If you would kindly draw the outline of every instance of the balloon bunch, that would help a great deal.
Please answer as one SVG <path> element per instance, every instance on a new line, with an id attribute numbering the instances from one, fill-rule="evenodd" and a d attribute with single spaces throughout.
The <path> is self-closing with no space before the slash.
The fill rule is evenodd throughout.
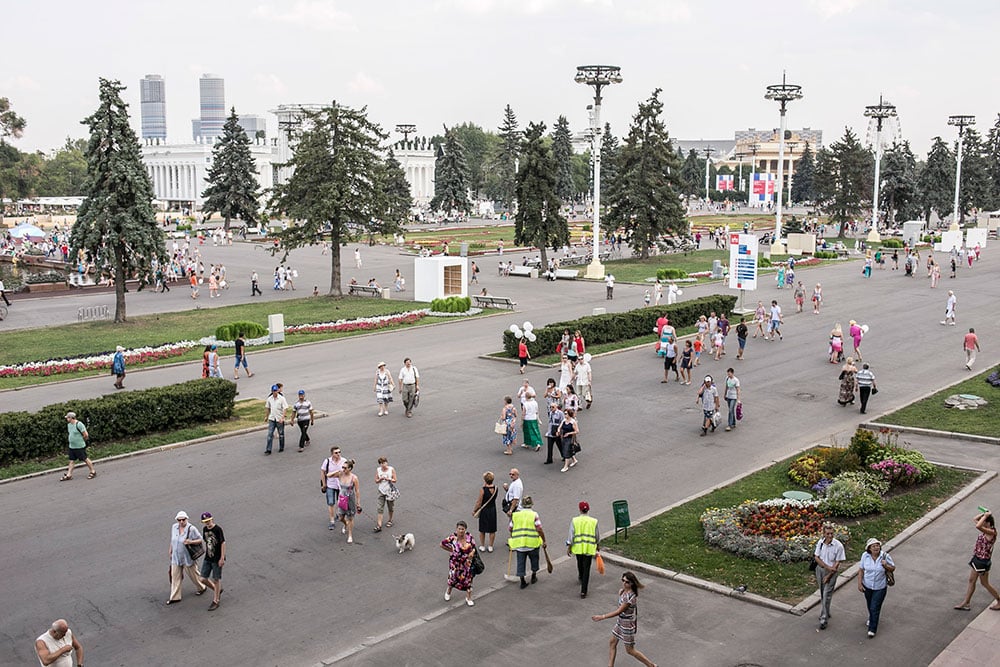
<path id="1" fill-rule="evenodd" d="M 535 342 L 537 338 L 533 331 L 533 326 L 530 321 L 525 321 L 521 328 L 516 324 L 510 325 L 509 329 L 514 336 L 519 339 L 524 338 L 530 342 Z"/>

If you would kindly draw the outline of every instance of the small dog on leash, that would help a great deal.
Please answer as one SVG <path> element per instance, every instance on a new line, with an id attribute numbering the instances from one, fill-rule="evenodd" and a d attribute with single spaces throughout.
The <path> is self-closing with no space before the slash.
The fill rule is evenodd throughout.
<path id="1" fill-rule="evenodd" d="M 415 536 L 411 533 L 406 533 L 405 535 L 393 536 L 396 542 L 396 546 L 399 550 L 399 554 L 401 554 L 405 551 L 412 550 L 415 544 Z"/>

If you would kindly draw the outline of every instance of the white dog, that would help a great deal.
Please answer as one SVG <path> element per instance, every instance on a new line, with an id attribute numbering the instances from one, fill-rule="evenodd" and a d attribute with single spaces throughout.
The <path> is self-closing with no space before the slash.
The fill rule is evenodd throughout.
<path id="1" fill-rule="evenodd" d="M 412 550 L 415 544 L 415 536 L 411 533 L 406 533 L 405 535 L 393 536 L 400 554 L 401 554 L 406 550 Z"/>

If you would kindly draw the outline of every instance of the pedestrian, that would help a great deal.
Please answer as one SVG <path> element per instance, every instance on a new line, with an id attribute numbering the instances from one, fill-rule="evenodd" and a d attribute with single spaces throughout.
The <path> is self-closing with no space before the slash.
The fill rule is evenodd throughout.
<path id="1" fill-rule="evenodd" d="M 855 379 L 857 383 L 860 399 L 860 413 L 865 414 L 870 396 L 874 393 L 877 393 L 877 388 L 875 380 L 875 374 L 871 371 L 868 363 L 864 363 L 861 370 L 857 372 Z"/>
<path id="2" fill-rule="evenodd" d="M 663 286 L 659 279 L 657 279 L 654 286 L 654 306 L 659 306 L 662 298 L 663 292 Z"/>
<path id="3" fill-rule="evenodd" d="M 852 339 L 854 353 L 853 355 L 856 360 L 862 361 L 860 346 L 864 333 L 863 329 L 853 318 L 849 323 L 850 326 L 848 334 Z"/>
<path id="4" fill-rule="evenodd" d="M 993 610 L 1000 610 L 1000 593 L 989 583 L 989 572 L 991 568 L 991 555 L 997 536 L 994 517 L 991 512 L 980 507 L 980 512 L 974 519 L 976 528 L 980 533 L 977 537 L 972 558 L 969 562 L 971 569 L 969 574 L 966 595 L 963 601 L 954 607 L 954 610 L 969 611 L 977 580 L 994 598 L 994 602 L 989 608 Z"/>
<path id="5" fill-rule="evenodd" d="M 739 322 L 736 327 L 736 334 L 738 342 L 738 353 L 736 357 L 737 360 L 742 360 L 744 355 L 745 347 L 747 341 L 748 327 L 745 320 L 745 317 L 741 317 Z"/>
<path id="6" fill-rule="evenodd" d="M 728 421 L 725 431 L 730 431 L 735 429 L 737 425 L 737 408 L 741 403 L 741 384 L 739 378 L 735 376 L 734 368 L 728 368 L 725 383 L 725 397 L 728 408 Z"/>
<path id="7" fill-rule="evenodd" d="M 570 467 L 574 467 L 578 462 L 575 455 L 579 450 L 577 438 L 579 431 L 579 427 L 576 418 L 577 409 L 567 406 L 564 413 L 564 417 L 559 427 L 560 441 L 560 449 L 563 462 L 563 466 L 560 472 L 566 473 Z"/>
<path id="8" fill-rule="evenodd" d="M 513 467 L 509 473 L 511 481 L 503 484 L 505 495 L 503 500 L 501 510 L 509 517 L 519 507 L 523 493 L 523 481 L 521 480 L 519 470 Z"/>
<path id="9" fill-rule="evenodd" d="M 493 552 L 497 528 L 497 514 L 496 501 L 498 490 L 495 484 L 495 476 L 490 470 L 483 474 L 483 485 L 480 490 L 472 515 L 479 520 L 479 550 Z M 487 546 L 487 536 L 489 542 Z"/>
<path id="10" fill-rule="evenodd" d="M 305 447 L 309 445 L 311 441 L 308 434 L 308 428 L 314 424 L 315 415 L 312 404 L 306 397 L 306 392 L 303 390 L 298 390 L 298 399 L 292 407 L 295 414 L 296 423 L 300 431 L 300 438 L 298 452 L 303 452 Z"/>
<path id="11" fill-rule="evenodd" d="M 211 344 L 208 355 L 208 377 L 221 378 L 223 377 L 220 365 L 220 359 L 216 344 Z"/>
<path id="12" fill-rule="evenodd" d="M 576 393 L 572 384 L 566 386 L 563 396 L 563 404 L 564 410 L 571 409 L 578 413 L 580 406 L 580 401 L 579 397 Z"/>
<path id="13" fill-rule="evenodd" d="M 669 373 L 672 369 L 675 374 L 675 381 L 680 382 L 681 380 L 677 365 L 677 345 L 672 337 L 665 342 L 661 342 L 661 348 L 664 353 L 664 375 L 661 383 L 669 383 Z"/>
<path id="14" fill-rule="evenodd" d="M 94 479 L 98 474 L 88 454 L 87 449 L 89 435 L 86 425 L 77 420 L 75 412 L 68 412 L 65 416 L 68 426 L 68 470 L 59 481 L 68 481 L 73 479 L 73 469 L 76 462 L 81 461 L 88 467 L 89 471 L 88 479 Z"/>
<path id="15" fill-rule="evenodd" d="M 580 359 L 582 359 L 585 353 L 585 341 L 580 330 L 576 329 L 571 341 L 569 355 L 571 360 L 575 363 Z"/>
<path id="16" fill-rule="evenodd" d="M 712 346 L 715 350 L 714 357 L 715 360 L 720 360 L 722 355 L 724 354 L 724 345 L 725 337 L 720 328 L 717 328 L 712 336 Z"/>
<path id="17" fill-rule="evenodd" d="M 478 284 L 478 274 L 480 270 L 475 261 L 472 261 L 469 269 L 470 275 L 470 279 L 469 281 L 470 285 L 474 283 Z"/>
<path id="18" fill-rule="evenodd" d="M 813 314 L 820 314 L 820 309 L 822 302 L 822 287 L 820 283 L 817 283 L 813 291 L 811 299 L 813 306 Z M 895 254 L 894 255 L 894 259 L 896 259 Z"/>
<path id="19" fill-rule="evenodd" d="M 680 371 L 680 376 L 682 384 L 686 385 L 690 385 L 691 381 L 691 369 L 693 365 L 693 344 L 691 340 L 686 340 L 684 346 L 684 348 L 681 354 Z"/>
<path id="20" fill-rule="evenodd" d="M 222 590 L 222 569 L 225 563 L 226 544 L 223 530 L 214 520 L 213 515 L 209 512 L 205 512 L 200 516 L 203 526 L 203 537 L 205 548 L 205 554 L 201 569 L 202 583 L 213 590 L 213 600 L 207 611 L 214 611 L 220 604 Z"/>
<path id="21" fill-rule="evenodd" d="M 270 455 L 272 451 L 272 446 L 275 430 L 279 435 L 279 453 L 284 451 L 285 441 L 284 427 L 285 423 L 285 415 L 289 408 L 286 400 L 280 392 L 281 386 L 275 383 L 271 388 L 271 395 L 265 400 L 266 422 L 268 428 L 265 455 Z"/>
<path id="22" fill-rule="evenodd" d="M 611 273 L 608 273 L 605 278 L 606 290 L 606 300 L 613 300 L 613 294 L 615 278 Z"/>
<path id="23" fill-rule="evenodd" d="M 651 302 L 651 295 L 650 290 L 646 289 L 644 293 L 643 300 L 644 304 L 644 308 L 650 306 Z"/>
<path id="24" fill-rule="evenodd" d="M 125 349 L 122 345 L 116 346 L 116 351 L 113 358 L 112 372 L 116 377 L 115 388 L 119 389 L 123 389 L 123 382 L 126 374 L 124 353 Z"/>
<path id="25" fill-rule="evenodd" d="M 234 379 L 239 379 L 239 368 L 242 365 L 247 374 L 247 377 L 253 377 L 253 373 L 249 371 L 246 352 L 246 345 L 245 334 L 241 331 L 234 342 L 235 348 L 235 356 Z"/>
<path id="26" fill-rule="evenodd" d="M 617 622 L 612 631 L 609 647 L 609 665 L 613 667 L 616 659 L 618 641 L 623 642 L 627 653 L 648 667 L 656 667 L 653 663 L 635 647 L 637 628 L 637 602 L 638 592 L 644 587 L 639 582 L 635 574 L 630 571 L 625 571 L 622 576 L 622 586 L 618 594 L 618 608 L 610 613 L 592 616 L 592 620 L 596 622 L 617 616 Z"/>
<path id="27" fill-rule="evenodd" d="M 519 506 L 512 512 L 509 524 L 510 536 L 508 543 L 510 549 L 516 553 L 516 574 L 520 580 L 520 589 L 526 588 L 529 584 L 526 580 L 526 564 L 530 558 L 531 573 L 530 584 L 537 583 L 537 572 L 539 568 L 539 547 L 547 548 L 545 535 L 539 515 L 534 511 L 532 497 L 524 496 Z"/>
<path id="28" fill-rule="evenodd" d="M 796 312 L 799 313 L 803 312 L 804 300 L 804 287 L 802 281 L 798 281 L 795 287 L 794 293 L 793 293 L 796 306 Z"/>
<path id="29" fill-rule="evenodd" d="M 672 305 L 676 303 L 678 296 L 682 295 L 682 292 L 672 280 L 668 286 L 668 292 L 667 301 L 668 305 Z"/>
<path id="30" fill-rule="evenodd" d="M 932 268 L 931 273 L 931 284 L 930 286 L 932 289 L 937 287 L 941 276 L 941 269 L 939 264 L 935 262 Z"/>
<path id="31" fill-rule="evenodd" d="M 776 300 L 772 300 L 770 311 L 769 336 L 764 337 L 767 340 L 772 340 L 776 334 L 780 340 L 784 339 L 780 331 L 780 326 L 783 322 L 781 309 Z"/>
<path id="32" fill-rule="evenodd" d="M 543 464 L 553 464 L 553 448 L 558 446 L 561 453 L 561 438 L 560 427 L 565 417 L 560 401 L 556 400 L 549 403 L 549 408 L 547 437 L 547 457 Z"/>
<path id="33" fill-rule="evenodd" d="M 218 295 L 219 284 L 218 283 L 218 279 L 214 271 L 209 274 L 209 282 L 210 298 L 215 298 L 220 295 Z"/>
<path id="34" fill-rule="evenodd" d="M 355 264 L 357 269 L 361 269 L 363 266 L 360 250 L 360 248 L 356 248 L 354 252 Z"/>
<path id="35" fill-rule="evenodd" d="M 255 269 L 251 274 L 251 287 L 252 289 L 251 296 L 262 295 L 262 292 L 259 288 L 259 275 Z"/>
<path id="36" fill-rule="evenodd" d="M 567 387 L 574 383 L 574 374 L 573 365 L 566 353 L 561 355 L 560 368 L 560 375 L 558 383 L 560 391 L 566 392 Z"/>
<path id="37" fill-rule="evenodd" d="M 868 615 L 866 623 L 868 638 L 874 638 L 878 630 L 881 608 L 885 599 L 889 582 L 894 580 L 895 563 L 888 553 L 882 551 L 882 542 L 876 538 L 868 538 L 864 551 L 859 562 L 858 591 L 864 593 Z M 893 575 L 893 579 L 888 578 Z"/>
<path id="38" fill-rule="evenodd" d="M 408 356 L 404 361 L 398 376 L 400 391 L 405 410 L 405 415 L 407 418 L 412 417 L 412 410 L 415 406 L 418 399 L 419 391 L 419 373 L 417 368 L 413 366 L 411 360 Z"/>
<path id="39" fill-rule="evenodd" d="M 841 324 L 837 321 L 830 333 L 828 350 L 830 363 L 838 363 L 843 360 L 843 334 Z"/>
<path id="40" fill-rule="evenodd" d="M 389 415 L 389 405 L 393 400 L 392 393 L 395 387 L 391 374 L 387 371 L 386 362 L 383 361 L 378 364 L 374 381 L 373 389 L 379 409 L 378 416 Z"/>
<path id="41" fill-rule="evenodd" d="M 891 257 L 893 266 L 892 265 L 892 270 L 898 270 L 899 258 L 898 250 L 894 249 Z"/>
<path id="42" fill-rule="evenodd" d="M 720 400 L 717 388 L 715 386 L 712 376 L 706 375 L 697 395 L 696 404 L 700 402 L 703 410 L 703 420 L 701 432 L 700 436 L 705 436 L 710 428 L 713 433 L 716 430 L 715 415 L 718 411 L 720 406 Z"/>
<path id="43" fill-rule="evenodd" d="M 856 375 L 858 370 L 852 357 L 848 357 L 842 369 L 839 377 L 840 383 L 838 397 L 838 403 L 842 406 L 849 405 L 853 405 L 855 400 L 854 395 L 856 388 Z"/>
<path id="44" fill-rule="evenodd" d="M 950 257 L 950 274 L 949 278 L 956 278 L 957 266 L 957 260 L 955 256 Z"/>
<path id="45" fill-rule="evenodd" d="M 334 530 L 336 519 L 336 511 L 339 499 L 340 485 L 338 473 L 342 468 L 345 460 L 341 456 L 341 447 L 333 446 L 330 451 L 330 457 L 326 458 L 321 466 L 321 491 L 325 494 L 328 507 L 329 521 L 329 530 Z"/>
<path id="46" fill-rule="evenodd" d="M 592 368 L 589 362 L 590 354 L 581 354 L 574 370 L 577 389 L 576 393 L 585 403 L 585 409 L 590 409 L 593 401 L 592 388 Z"/>
<path id="47" fill-rule="evenodd" d="M 212 348 L 212 344 L 207 344 L 203 350 L 202 361 L 202 378 L 206 378 L 210 377 L 210 353 Z"/>
<path id="48" fill-rule="evenodd" d="M 823 524 L 822 537 L 817 543 L 814 551 L 815 571 L 818 585 L 821 604 L 820 608 L 819 629 L 826 629 L 830 615 L 830 605 L 841 563 L 846 559 L 844 546 L 834 535 L 834 524 L 827 522 Z"/>
<path id="49" fill-rule="evenodd" d="M 198 280 L 196 273 L 192 271 L 189 277 L 189 283 L 191 290 L 191 297 L 193 300 L 197 299 L 199 295 L 199 291 Z"/>
<path id="50" fill-rule="evenodd" d="M 347 534 L 347 544 L 353 544 L 353 538 L 354 516 L 360 512 L 360 489 L 359 478 L 352 472 L 356 461 L 348 459 L 343 462 L 341 470 L 337 474 L 340 486 L 337 509 L 337 518 L 342 524 L 342 534 Z"/>
<path id="51" fill-rule="evenodd" d="M 539 407 L 533 391 L 526 395 L 526 399 L 523 405 L 522 422 L 522 427 L 523 441 L 521 447 L 530 448 L 537 452 L 541 450 L 542 442 L 538 420 L 538 416 Z"/>
<path id="52" fill-rule="evenodd" d="M 2 280 L 0 280 L 0 297 L 8 307 L 12 304 L 7 297 L 4 284 Z"/>
<path id="53" fill-rule="evenodd" d="M 378 494 L 377 503 L 377 518 L 374 532 L 381 532 L 384 509 L 388 505 L 388 519 L 386 526 L 391 528 L 393 524 L 394 506 L 399 493 L 396 487 L 397 479 L 395 468 L 389 465 L 386 457 L 382 456 L 378 460 L 378 465 L 375 476 L 375 482 Z"/>
<path id="54" fill-rule="evenodd" d="M 477 545 L 468 530 L 466 521 L 458 521 L 454 532 L 443 540 L 439 546 L 450 553 L 448 585 L 444 597 L 445 601 L 450 601 L 453 588 L 466 593 L 466 604 L 471 607 L 475 604 L 472 598 L 472 591 L 474 575 L 472 571 L 472 564 Z"/>
<path id="55" fill-rule="evenodd" d="M 753 324 L 755 325 L 755 330 L 753 336 L 755 339 L 759 333 L 763 339 L 767 336 L 764 328 L 767 318 L 767 310 L 762 301 L 758 301 L 754 314 Z"/>
<path id="56" fill-rule="evenodd" d="M 525 379 L 522 384 L 517 393 L 518 399 L 523 411 L 525 401 L 528 393 L 536 393 L 531 385 L 529 380 Z"/>
<path id="57" fill-rule="evenodd" d="M 963 346 L 967 360 L 965 366 L 967 370 L 971 370 L 976 358 L 976 354 L 980 349 L 978 338 L 975 332 L 975 329 L 970 327 L 969 331 L 964 337 Z"/>
<path id="58" fill-rule="evenodd" d="M 699 366 L 703 348 L 703 343 L 700 337 L 696 336 L 692 344 L 692 346 L 694 357 L 694 361 L 693 366 Z"/>
<path id="59" fill-rule="evenodd" d="M 530 359 L 530 354 L 527 346 L 526 339 L 522 337 L 518 343 L 519 372 L 523 375 L 528 362 Z"/>
<path id="60" fill-rule="evenodd" d="M 505 448 L 504 455 L 512 455 L 512 448 L 516 442 L 517 433 L 516 426 L 517 411 L 513 404 L 513 399 L 509 395 L 504 397 L 504 404 L 501 411 L 499 422 L 503 425 L 504 429 L 502 436 L 502 444 Z"/>
<path id="61" fill-rule="evenodd" d="M 580 514 L 571 520 L 567 542 L 567 556 L 575 556 L 578 570 L 578 581 L 581 586 L 580 598 L 587 597 L 592 560 L 599 549 L 599 539 L 598 520 L 589 515 L 590 507 L 588 502 L 582 500 L 578 505 Z"/>
<path id="62" fill-rule="evenodd" d="M 940 322 L 941 325 L 948 325 L 955 326 L 956 317 L 955 312 L 957 303 L 957 299 L 953 291 L 949 289 L 946 304 L 945 319 Z"/>
<path id="63" fill-rule="evenodd" d="M 172 527 L 170 545 L 168 553 L 170 564 L 170 596 L 166 604 L 170 605 L 181 601 L 182 592 L 181 587 L 184 573 L 197 587 L 196 595 L 201 595 L 208 589 L 200 577 L 188 546 L 202 545 L 203 540 L 199 531 L 188 523 L 188 515 L 183 511 L 179 511 L 175 517 L 175 522 Z"/>
<path id="64" fill-rule="evenodd" d="M 715 312 L 711 311 L 707 320 L 708 328 L 709 353 L 714 355 L 715 349 L 715 342 L 716 338 L 715 335 L 718 330 L 718 318 Z"/>
<path id="65" fill-rule="evenodd" d="M 74 659 L 70 654 L 75 653 L 75 663 L 78 667 L 82 667 L 84 658 L 84 650 L 77 637 L 72 631 L 64 619 L 58 619 L 51 625 L 49 630 L 38 637 L 35 641 L 35 648 L 36 654 L 42 666 L 63 667 L 73 667 Z"/>

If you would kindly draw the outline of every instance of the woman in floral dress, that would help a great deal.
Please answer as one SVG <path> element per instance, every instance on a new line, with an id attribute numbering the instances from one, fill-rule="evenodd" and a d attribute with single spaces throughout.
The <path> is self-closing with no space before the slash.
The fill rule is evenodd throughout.
<path id="1" fill-rule="evenodd" d="M 607 614 L 592 616 L 592 620 L 596 622 L 613 617 L 618 617 L 616 625 L 612 632 L 609 648 L 609 665 L 613 667 L 616 659 L 618 641 L 625 643 L 626 652 L 648 667 L 656 667 L 654 663 L 634 647 L 637 628 L 637 602 L 638 592 L 643 586 L 639 583 L 635 574 L 627 570 L 622 576 L 622 587 L 618 596 L 619 607 L 614 611 Z"/>
<path id="2" fill-rule="evenodd" d="M 450 553 L 448 586 L 444 597 L 445 601 L 450 601 L 452 590 L 457 589 L 466 593 L 466 602 L 468 606 L 475 606 L 472 597 L 473 575 L 471 571 L 473 556 L 476 550 L 476 545 L 468 529 L 466 522 L 460 520 L 456 525 L 455 532 L 443 540 L 440 545 L 442 549 Z"/>
<path id="3" fill-rule="evenodd" d="M 512 403 L 512 397 L 506 395 L 504 399 L 505 403 L 500 416 L 500 421 L 504 423 L 506 427 L 506 431 L 502 436 L 502 443 L 505 448 L 504 455 L 512 455 L 512 448 L 516 441 L 517 436 L 516 425 L 517 412 Z"/>
<path id="4" fill-rule="evenodd" d="M 852 357 L 848 357 L 842 369 L 840 376 L 840 387 L 838 397 L 838 402 L 842 407 L 849 404 L 853 405 L 855 401 L 856 383 L 856 375 L 858 370 Z"/>
<path id="5" fill-rule="evenodd" d="M 394 385 L 391 374 L 387 371 L 385 361 L 378 364 L 374 385 L 374 390 L 379 408 L 378 416 L 389 414 L 389 404 L 392 400 L 392 393 L 394 389 Z"/>

